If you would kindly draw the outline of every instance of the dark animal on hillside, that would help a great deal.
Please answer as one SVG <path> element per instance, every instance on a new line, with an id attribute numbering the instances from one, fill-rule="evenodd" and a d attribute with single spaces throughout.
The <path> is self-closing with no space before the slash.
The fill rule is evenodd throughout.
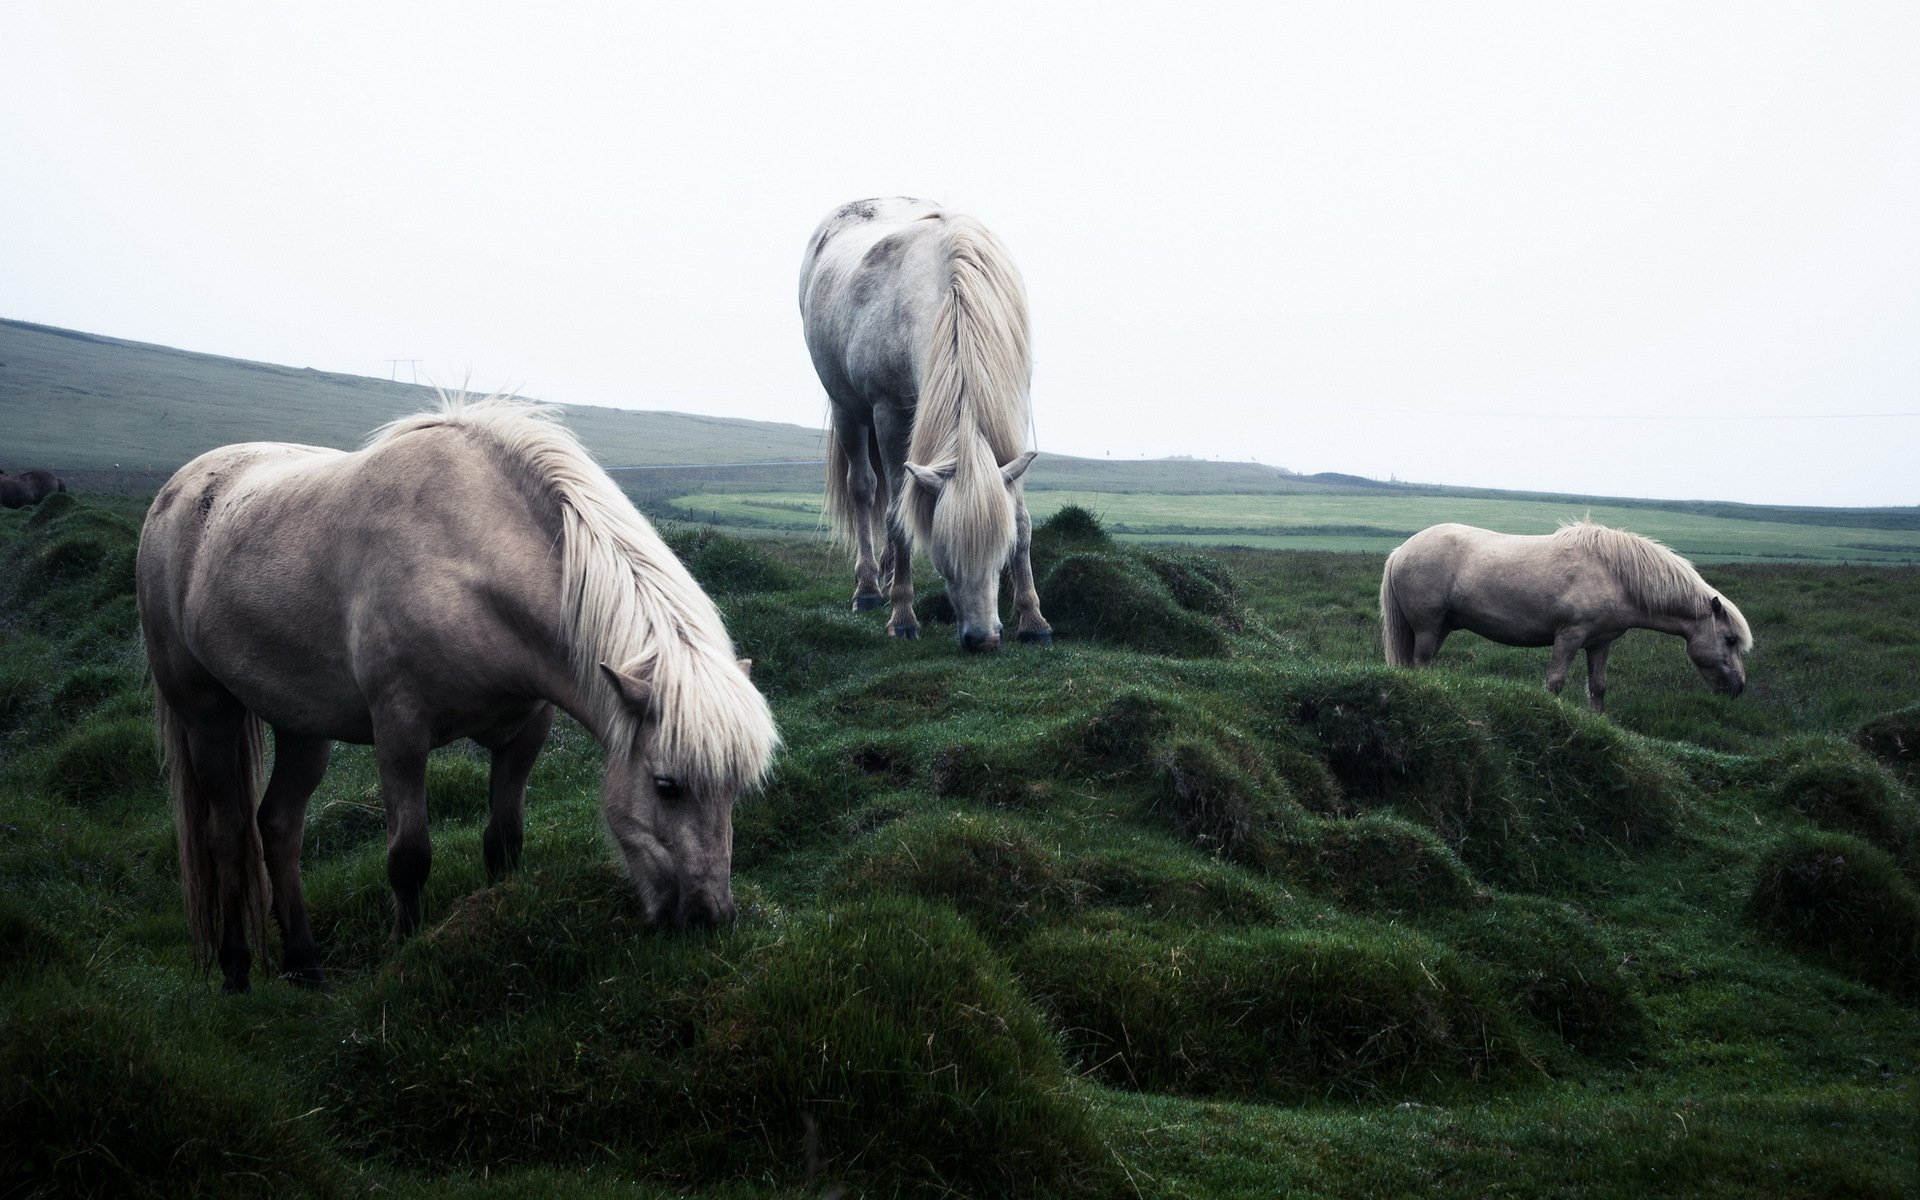
<path id="1" fill-rule="evenodd" d="M 1035 455 L 1028 445 L 1031 361 L 1024 285 L 1003 247 L 979 221 L 924 201 L 899 197 L 853 202 L 838 209 L 815 228 L 802 262 L 799 295 L 805 340 L 831 407 L 825 506 L 838 532 L 851 542 L 856 560 L 854 609 L 872 609 L 891 601 L 890 634 L 917 637 L 910 564 L 915 543 L 926 550 L 946 584 L 961 643 L 967 650 L 993 650 L 1000 646 L 999 577 L 1005 568 L 1021 642 L 1050 644 L 1053 634 L 1040 609 L 1029 556 L 1031 526 L 1020 479 Z M 877 523 L 885 547 L 876 563 L 873 543 Z"/>
<path id="2" fill-rule="evenodd" d="M 13 509 L 37 504 L 48 495 L 67 490 L 65 483 L 51 470 L 33 468 L 12 476 L 0 471 L 0 507 Z"/>
<path id="3" fill-rule="evenodd" d="M 1688 561 L 1652 539 L 1582 520 L 1548 535 L 1511 535 L 1458 524 L 1440 524 L 1417 533 L 1387 558 L 1379 595 L 1386 659 L 1392 665 L 1427 667 L 1450 632 L 1462 628 L 1506 645 L 1554 648 L 1545 686 L 1556 695 L 1563 688 L 1572 658 L 1581 649 L 1587 652 L 1589 704 L 1594 713 L 1604 712 L 1607 656 L 1613 643 L 1631 628 L 1647 628 L 1684 637 L 1689 658 L 1710 687 L 1737 696 L 1746 686 L 1742 657 L 1754 644 L 1749 626 L 1735 605 L 1711 588 Z"/>
<path id="4" fill-rule="evenodd" d="M 414 931 L 430 863 L 425 786 L 428 750 L 464 736 L 491 750 L 490 815 L 482 845 L 490 878 L 515 866 L 522 848 L 525 788 L 558 706 L 592 732 L 606 750 L 602 811 L 649 920 L 681 927 L 730 919 L 731 804 L 764 774 L 778 739 L 768 706 L 737 659 L 716 607 L 603 471 L 543 411 L 497 397 L 471 404 L 454 398 L 440 411 L 394 421 L 358 453 L 263 442 L 216 449 L 183 467 L 154 499 L 137 550 L 137 600 L 176 818 L 183 887 L 198 962 L 219 961 L 227 991 L 245 991 L 269 900 L 283 939 L 285 976 L 307 986 L 325 986 L 298 875 L 305 811 L 337 740 L 373 744 L 383 793 L 397 937 Z M 274 730 L 274 770 L 259 793 L 265 726 Z"/>

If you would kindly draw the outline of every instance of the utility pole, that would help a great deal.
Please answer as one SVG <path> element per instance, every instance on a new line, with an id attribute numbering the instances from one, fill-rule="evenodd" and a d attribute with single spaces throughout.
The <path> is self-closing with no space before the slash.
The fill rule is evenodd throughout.
<path id="1" fill-rule="evenodd" d="M 417 364 L 423 359 L 413 358 L 389 358 L 384 360 L 390 363 L 390 379 L 397 381 L 397 367 L 399 363 L 404 362 L 409 364 L 411 380 L 414 384 L 418 384 L 417 371 Z"/>

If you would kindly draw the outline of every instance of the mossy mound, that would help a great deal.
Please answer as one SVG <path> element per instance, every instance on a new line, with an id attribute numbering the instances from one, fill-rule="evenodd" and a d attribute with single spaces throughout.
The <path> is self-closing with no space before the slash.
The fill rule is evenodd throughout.
<path id="1" fill-rule="evenodd" d="M 1082 506 L 1070 504 L 1062 507 L 1051 516 L 1033 527 L 1030 545 L 1030 557 L 1036 577 L 1043 577 L 1061 557 L 1069 553 L 1085 551 L 1101 552 L 1111 549 L 1115 543 L 1092 512 Z"/>
<path id="2" fill-rule="evenodd" d="M 1155 804 L 1182 837 L 1203 852 L 1221 855 L 1252 866 L 1269 866 L 1282 854 L 1282 845 L 1299 836 L 1306 817 L 1280 782 L 1255 774 L 1246 761 L 1236 761 L 1216 742 L 1182 738 L 1165 746 L 1157 756 L 1158 786 Z"/>
<path id="3" fill-rule="evenodd" d="M 10 1195 L 67 1195 L 256 1197 L 261 1194 L 346 1195 L 348 1191 L 311 1119 L 304 1119 L 293 1092 L 268 1070 L 205 1038 L 154 1026 L 152 1018 L 50 977 L 37 987 L 11 990 L 0 1012 L 0 1132 L 8 1149 L 0 1158 L 0 1192 Z"/>
<path id="4" fill-rule="evenodd" d="M 65 944 L 58 933 L 40 920 L 29 907 L 9 895 L 0 894 L 0 981 L 6 981 L 18 975 L 66 960 L 68 956 Z"/>
<path id="5" fill-rule="evenodd" d="M 822 908 L 792 923 L 749 922 L 715 935 L 668 937 L 643 930 L 622 881 L 605 872 L 538 887 L 545 904 L 511 882 L 469 897 L 440 927 L 408 946 L 348 1015 L 340 1056 L 328 1069 L 342 1138 L 399 1165 L 418 1168 L 612 1163 L 681 1183 L 751 1177 L 798 1182 L 809 1155 L 829 1178 L 875 1179 L 918 1192 L 1046 1190 L 1099 1167 L 1100 1149 L 1043 1023 L 985 944 L 950 909 L 896 896 Z"/>
<path id="6" fill-rule="evenodd" d="M 1033 827 L 1008 817 L 944 811 L 893 822 L 849 853 L 829 879 L 826 893 L 837 898 L 879 893 L 913 895 L 947 902 L 989 935 L 1028 928 L 1079 908 L 1084 888 L 1072 875 L 1058 851 Z"/>
<path id="7" fill-rule="evenodd" d="M 1058 743 L 1059 756 L 1074 767 L 1097 777 L 1137 777 L 1150 771 L 1159 742 L 1173 730 L 1181 705 L 1172 698 L 1150 690 L 1132 688 L 1119 691 L 1091 714 L 1071 720 L 1063 730 Z"/>
<path id="8" fill-rule="evenodd" d="M 1229 631 L 1240 632 L 1246 628 L 1246 612 L 1236 582 L 1228 569 L 1216 561 L 1196 553 L 1148 553 L 1141 556 L 1141 563 L 1161 581 L 1181 608 L 1215 618 Z"/>
<path id="9" fill-rule="evenodd" d="M 780 591 L 796 586 L 798 581 L 791 572 L 752 546 L 709 528 L 680 526 L 668 529 L 663 538 L 705 591 L 717 596 L 752 592 Z"/>
<path id="10" fill-rule="evenodd" d="M 1920 785 L 1920 704 L 1878 716 L 1863 723 L 1854 735 L 1856 743 L 1902 776 L 1910 786 Z"/>
<path id="11" fill-rule="evenodd" d="M 1450 944 L 1482 963 L 1493 980 L 1496 992 L 1545 1032 L 1581 1054 L 1617 1061 L 1639 1055 L 1646 1046 L 1652 1029 L 1638 999 L 1630 958 L 1612 950 L 1590 921 L 1569 905 L 1539 898 L 1502 896 L 1466 908 L 1443 925 Z"/>
<path id="12" fill-rule="evenodd" d="M 1463 907 L 1489 897 L 1458 857 L 1429 829 L 1395 817 L 1373 814 L 1354 819 L 1316 820 L 1283 849 L 1273 870 L 1326 898 L 1364 911 L 1420 913 Z"/>
<path id="13" fill-rule="evenodd" d="M 89 807 L 118 807 L 137 803 L 162 791 L 162 782 L 151 720 L 125 716 L 111 719 L 87 721 L 59 741 L 47 754 L 43 770 L 44 786 L 52 794 L 74 804 Z"/>
<path id="14" fill-rule="evenodd" d="M 1182 607 L 1162 581 L 1135 560 L 1113 554 L 1081 551 L 1064 555 L 1048 572 L 1039 586 L 1043 607 L 1058 636 L 1109 644 L 1147 653 L 1179 657 L 1218 656 L 1227 650 L 1226 636 L 1218 622 Z"/>
<path id="15" fill-rule="evenodd" d="M 1464 710 L 1439 682 L 1410 672 L 1367 669 L 1348 672 L 1324 672 L 1288 683 L 1280 699 L 1284 718 L 1317 741 L 1327 766 L 1339 785 L 1341 809 L 1330 815 L 1349 815 L 1388 806 L 1432 829 L 1465 861 L 1479 869 L 1499 869 L 1506 864 L 1525 820 L 1515 801 L 1512 780 L 1491 741 L 1485 724 Z"/>
<path id="16" fill-rule="evenodd" d="M 1084 1071 L 1113 1086 L 1186 1095 L 1293 1102 L 1324 1098 L 1381 1099 L 1443 1095 L 1461 1084 L 1496 1077 L 1519 1060 L 1506 1016 L 1440 946 L 1376 927 L 1350 926 L 1337 931 L 1240 930 L 1196 933 L 1173 943 L 1128 932 L 1043 931 L 1019 950 L 1020 970 Z"/>
<path id="17" fill-rule="evenodd" d="M 1036 777 L 1031 765 L 1016 754 L 1017 749 L 985 738 L 951 743 L 932 751 L 928 766 L 928 784 L 935 795 L 945 798 L 961 798 L 992 807 L 1036 809 L 1046 808 L 1055 792 L 1050 781 Z"/>
<path id="18" fill-rule="evenodd" d="M 1913 850 L 1919 818 L 1912 799 L 1886 769 L 1839 740 L 1812 743 L 1790 762 L 1776 765 L 1773 781 L 1767 789 L 1768 798 L 1781 808 L 1797 812 L 1822 829 L 1860 836 L 1903 861 Z"/>
<path id="19" fill-rule="evenodd" d="M 1760 862 L 1746 911 L 1749 918 L 1798 954 L 1832 970 L 1909 998 L 1920 997 L 1920 896 L 1882 849 L 1845 834 L 1801 831 L 1782 835 Z"/>
<path id="20" fill-rule="evenodd" d="M 798 608 L 771 596 L 748 595 L 727 599 L 721 606 L 739 655 L 752 660 L 751 676 L 755 686 L 771 699 L 811 691 L 839 682 L 846 674 L 854 654 L 872 647 L 877 635 L 875 628 L 845 612 Z"/>

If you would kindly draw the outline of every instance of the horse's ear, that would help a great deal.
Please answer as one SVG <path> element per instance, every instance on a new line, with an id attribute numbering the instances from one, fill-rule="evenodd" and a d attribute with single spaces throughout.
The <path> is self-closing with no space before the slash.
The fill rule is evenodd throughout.
<path id="1" fill-rule="evenodd" d="M 1724 617 L 1725 613 L 1725 609 L 1721 599 L 1716 593 L 1710 597 L 1710 609 L 1713 614 L 1718 617 Z"/>
<path id="2" fill-rule="evenodd" d="M 1025 472 L 1037 455 L 1037 451 L 1026 451 L 1003 466 L 1001 470 L 1003 481 L 1009 486 L 1019 479 Z"/>
<path id="3" fill-rule="evenodd" d="M 636 714 L 645 712 L 653 688 L 648 680 L 636 674 L 619 670 L 602 661 L 600 668 L 621 697 L 623 702 Z"/>
<path id="4" fill-rule="evenodd" d="M 753 664 L 753 660 L 749 658 L 741 658 L 736 661 L 744 676 L 751 677 L 751 669 Z"/>
<path id="5" fill-rule="evenodd" d="M 937 496 L 952 478 L 955 472 L 956 464 L 948 464 L 940 468 L 931 468 L 908 461 L 905 465 L 906 469 L 917 482 Z"/>

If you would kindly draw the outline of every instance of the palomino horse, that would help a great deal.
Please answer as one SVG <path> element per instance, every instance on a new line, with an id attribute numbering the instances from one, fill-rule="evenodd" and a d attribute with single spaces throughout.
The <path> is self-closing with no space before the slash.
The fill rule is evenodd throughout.
<path id="1" fill-rule="evenodd" d="M 1028 317 L 1023 285 L 1005 249 L 977 220 L 924 201 L 904 197 L 855 201 L 834 211 L 814 231 L 801 267 L 799 297 L 806 343 L 831 405 L 825 504 L 837 530 L 851 541 L 856 557 L 855 610 L 875 608 L 891 600 L 890 634 L 917 637 L 910 566 L 914 543 L 926 549 L 948 588 L 962 645 L 969 650 L 997 649 L 1002 638 L 997 584 L 1003 567 L 1009 580 L 1020 642 L 1051 643 L 1052 632 L 1040 609 L 1029 557 L 1031 525 L 1020 481 L 1035 453 L 1028 448 L 1030 360 Z M 875 564 L 874 522 L 883 521 L 884 552 Z"/>
<path id="2" fill-rule="evenodd" d="M 37 504 L 48 495 L 67 490 L 65 483 L 51 471 L 35 467 L 12 476 L 0 471 L 0 507 L 19 508 Z"/>
<path id="3" fill-rule="evenodd" d="M 522 848 L 525 787 L 558 706 L 591 731 L 607 751 L 601 807 L 649 920 L 684 927 L 730 917 L 731 803 L 764 774 L 778 739 L 767 703 L 749 681 L 713 603 L 603 471 L 541 410 L 500 398 L 454 400 L 386 426 L 358 453 L 265 442 L 222 447 L 187 464 L 156 496 L 139 541 L 136 593 L 175 812 L 183 887 L 198 962 L 219 961 L 228 991 L 244 991 L 269 900 L 284 940 L 286 977 L 309 986 L 325 986 L 298 875 L 305 812 L 337 740 L 373 744 L 385 803 L 388 869 L 399 937 L 414 931 L 430 865 L 424 776 L 430 748 L 467 736 L 491 751 L 490 814 L 482 845 L 490 878 L 515 866 Z M 265 725 L 274 730 L 274 768 L 256 807 Z"/>
<path id="4" fill-rule="evenodd" d="M 1748 623 L 1733 603 L 1714 591 L 1689 562 L 1654 540 L 1583 520 L 1548 535 L 1511 535 L 1458 524 L 1439 524 L 1414 535 L 1387 558 L 1379 598 L 1386 658 L 1393 665 L 1427 667 L 1450 631 L 1462 628 L 1506 645 L 1554 648 L 1546 684 L 1556 696 L 1564 685 L 1572 657 L 1583 648 L 1587 653 L 1589 703 L 1595 713 L 1604 711 L 1606 657 L 1613 643 L 1631 628 L 1645 628 L 1682 636 L 1694 667 L 1715 690 L 1737 696 L 1746 685 L 1742 657 L 1753 645 Z"/>

